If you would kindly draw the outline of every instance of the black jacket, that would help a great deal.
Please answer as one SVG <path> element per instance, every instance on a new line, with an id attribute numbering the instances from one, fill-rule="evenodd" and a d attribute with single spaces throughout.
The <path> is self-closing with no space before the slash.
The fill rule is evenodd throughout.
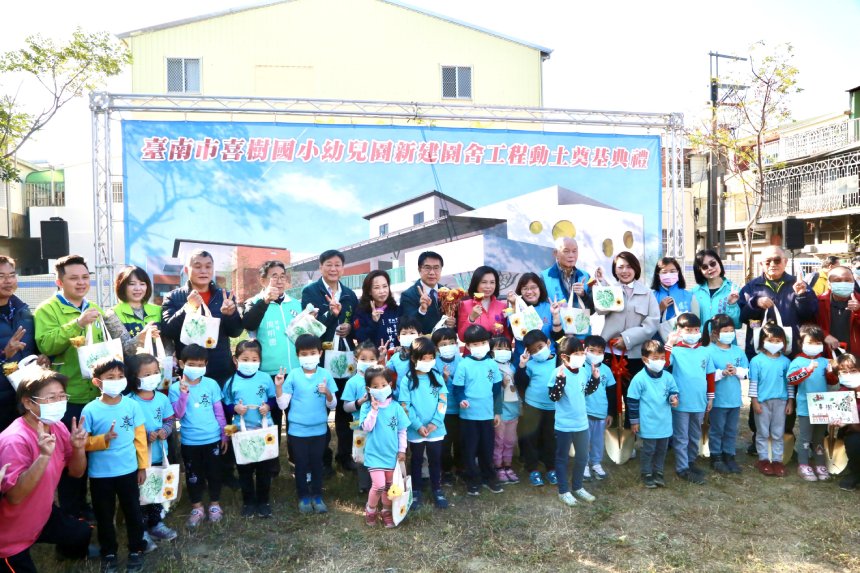
<path id="1" fill-rule="evenodd" d="M 335 330 L 339 324 L 348 323 L 352 326 L 355 319 L 355 311 L 358 305 L 358 299 L 354 292 L 341 282 L 339 286 L 341 290 L 340 302 L 342 306 L 340 313 L 336 316 L 330 313 L 329 304 L 327 300 L 328 290 L 322 278 L 315 282 L 307 285 L 302 291 L 301 304 L 303 310 L 309 303 L 318 309 L 317 319 L 326 326 L 326 331 L 320 339 L 324 342 L 329 342 L 333 340 Z M 346 341 L 350 349 L 355 348 L 352 342 L 353 332 Z"/>
<path id="2" fill-rule="evenodd" d="M 210 283 L 209 291 L 211 295 L 208 307 L 213 317 L 221 319 L 218 341 L 216 347 L 209 350 L 206 375 L 222 385 L 235 372 L 230 345 L 230 338 L 238 337 L 243 333 L 242 321 L 237 305 L 237 310 L 232 316 L 222 316 L 220 309 L 223 303 L 223 290 L 217 287 L 214 283 Z M 181 329 L 185 316 L 185 306 L 191 289 L 190 282 L 185 285 L 172 291 L 165 296 L 162 306 L 162 317 L 161 332 L 174 342 L 177 361 L 181 356 L 181 352 L 185 345 L 180 342 Z"/>

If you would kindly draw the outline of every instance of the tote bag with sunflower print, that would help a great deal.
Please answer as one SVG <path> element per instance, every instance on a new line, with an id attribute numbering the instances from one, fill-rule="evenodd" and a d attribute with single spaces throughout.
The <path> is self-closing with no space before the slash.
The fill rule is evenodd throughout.
<path id="1" fill-rule="evenodd" d="M 543 321 L 533 306 L 529 305 L 518 295 L 516 298 L 516 312 L 510 315 L 509 319 L 512 331 L 515 339 L 521 341 L 526 333 L 532 330 L 540 330 L 543 326 Z"/>
<path id="2" fill-rule="evenodd" d="M 559 315 L 562 323 L 563 329 L 566 335 L 585 335 L 589 334 L 591 326 L 590 319 L 590 312 L 585 306 L 581 297 L 577 297 L 571 289 L 570 298 L 565 306 L 559 310 Z M 579 307 L 574 306 L 574 298 L 579 302 Z"/>
<path id="3" fill-rule="evenodd" d="M 247 430 L 245 425 L 244 416 L 240 416 L 240 430 L 232 435 L 231 439 L 237 464 L 245 465 L 271 459 L 277 458 L 279 453 L 278 426 L 269 426 L 267 416 L 262 416 L 262 427 L 258 429 Z"/>
<path id="4" fill-rule="evenodd" d="M 180 468 L 178 464 L 170 464 L 164 440 L 159 440 L 163 452 L 162 465 L 158 466 L 152 466 L 146 469 L 146 479 L 139 489 L 140 493 L 139 497 L 141 505 L 160 504 L 166 502 L 174 503 L 179 500 Z"/>
<path id="5" fill-rule="evenodd" d="M 205 304 L 196 312 L 187 313 L 183 322 L 180 337 L 180 342 L 185 345 L 196 344 L 208 349 L 215 348 L 218 341 L 220 325 L 221 319 L 212 316 L 211 312 Z"/>

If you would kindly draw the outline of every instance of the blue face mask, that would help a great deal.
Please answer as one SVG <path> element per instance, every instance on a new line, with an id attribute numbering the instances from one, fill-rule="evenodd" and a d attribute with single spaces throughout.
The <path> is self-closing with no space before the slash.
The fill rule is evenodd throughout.
<path id="1" fill-rule="evenodd" d="M 854 291 L 854 283 L 850 282 L 830 282 L 831 289 L 833 294 L 841 298 L 846 298 L 850 296 Z"/>
<path id="2" fill-rule="evenodd" d="M 384 388 L 369 389 L 369 393 L 372 397 L 378 401 L 383 401 L 387 399 L 391 394 L 391 389 L 389 385 Z"/>
<path id="3" fill-rule="evenodd" d="M 198 379 L 205 375 L 206 371 L 206 366 L 185 366 L 183 369 L 183 373 L 189 380 L 193 381 Z"/>
<path id="4" fill-rule="evenodd" d="M 244 376 L 250 377 L 257 373 L 260 367 L 260 362 L 239 362 L 237 366 L 238 372 Z"/>
<path id="5" fill-rule="evenodd" d="M 701 333 L 687 333 L 682 335 L 682 341 L 686 344 L 693 345 L 699 342 L 701 338 Z"/>
<path id="6" fill-rule="evenodd" d="M 719 341 L 724 344 L 730 345 L 736 341 L 736 334 L 733 330 L 733 332 L 719 332 Z"/>
<path id="7" fill-rule="evenodd" d="M 543 362 L 549 359 L 550 353 L 550 347 L 546 346 L 531 356 L 538 362 Z"/>

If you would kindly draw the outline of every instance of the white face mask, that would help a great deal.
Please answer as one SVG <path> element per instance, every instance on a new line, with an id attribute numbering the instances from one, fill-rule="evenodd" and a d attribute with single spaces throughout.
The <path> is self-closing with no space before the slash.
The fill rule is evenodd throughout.
<path id="1" fill-rule="evenodd" d="M 193 381 L 203 377 L 206 372 L 206 366 L 185 366 L 183 369 L 183 374 L 188 380 Z"/>
<path id="2" fill-rule="evenodd" d="M 723 344 L 730 345 L 737 340 L 737 336 L 734 330 L 731 332 L 719 332 L 719 341 Z"/>
<path id="3" fill-rule="evenodd" d="M 586 353 L 586 360 L 591 364 L 596 366 L 602 364 L 604 360 L 604 354 L 598 354 Z"/>
<path id="4" fill-rule="evenodd" d="M 665 366 L 665 360 L 658 360 L 650 359 L 645 365 L 651 372 L 658 373 L 662 372 Z"/>
<path id="5" fill-rule="evenodd" d="M 450 344 L 448 345 L 439 347 L 439 353 L 442 358 L 449 359 L 454 358 L 458 351 L 458 346 L 455 344 Z"/>
<path id="6" fill-rule="evenodd" d="M 66 412 L 67 406 L 67 400 L 59 401 L 58 402 L 39 404 L 41 413 L 38 419 L 45 424 L 50 425 L 61 421 Z"/>
<path id="7" fill-rule="evenodd" d="M 772 354 L 776 354 L 781 352 L 785 345 L 781 342 L 777 343 L 770 342 L 766 342 L 762 345 L 766 351 Z"/>
<path id="8" fill-rule="evenodd" d="M 140 389 L 144 391 L 153 391 L 157 389 L 161 382 L 162 378 L 161 374 L 154 374 L 141 378 L 140 379 Z"/>
<path id="9" fill-rule="evenodd" d="M 357 361 L 356 366 L 358 373 L 364 373 L 367 369 L 377 365 L 377 361 Z"/>
<path id="10" fill-rule="evenodd" d="M 101 380 L 102 386 L 102 393 L 110 397 L 115 397 L 121 394 L 127 388 L 127 382 L 125 378 L 123 378 L 116 380 Z"/>
<path id="11" fill-rule="evenodd" d="M 820 355 L 822 353 L 824 348 L 822 344 L 802 344 L 802 351 L 806 356 L 813 357 Z"/>
<path id="12" fill-rule="evenodd" d="M 585 354 L 575 354 L 570 356 L 568 362 L 569 366 L 573 369 L 577 369 L 581 368 L 584 364 L 586 360 Z"/>
<path id="13" fill-rule="evenodd" d="M 860 387 L 860 372 L 850 372 L 848 373 L 843 373 L 839 375 L 839 381 L 841 385 L 847 388 L 854 389 Z"/>
<path id="14" fill-rule="evenodd" d="M 494 350 L 494 358 L 496 362 L 501 363 L 508 363 L 511 359 L 512 354 L 511 350 L 503 349 Z"/>
<path id="15" fill-rule="evenodd" d="M 320 356 L 317 354 L 313 355 L 305 356 L 299 356 L 298 359 L 301 366 L 304 370 L 312 370 L 316 369 L 319 364 L 320 360 Z"/>
<path id="16" fill-rule="evenodd" d="M 390 386 L 385 386 L 387 387 L 381 388 L 369 389 L 369 392 L 372 397 L 378 401 L 383 401 L 387 399 L 391 394 L 391 390 Z"/>
<path id="17" fill-rule="evenodd" d="M 425 373 L 429 372 L 435 365 L 436 361 L 435 359 L 431 360 L 427 360 L 417 361 L 416 365 L 416 369 L 418 372 Z"/>
<path id="18" fill-rule="evenodd" d="M 253 376 L 258 371 L 260 366 L 260 362 L 239 362 L 237 365 L 238 372 L 245 376 Z"/>
<path id="19" fill-rule="evenodd" d="M 489 352 L 490 348 L 489 343 L 484 343 L 477 346 L 470 347 L 470 351 L 472 356 L 477 359 L 483 359 Z"/>
<path id="20" fill-rule="evenodd" d="M 418 335 L 416 334 L 402 334 L 399 336 L 399 340 L 401 347 L 407 348 L 411 347 L 412 343 L 417 339 Z"/>

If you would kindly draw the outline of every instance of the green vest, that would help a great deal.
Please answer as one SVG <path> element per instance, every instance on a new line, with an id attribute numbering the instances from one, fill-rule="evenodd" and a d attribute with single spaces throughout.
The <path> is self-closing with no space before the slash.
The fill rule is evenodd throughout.
<path id="1" fill-rule="evenodd" d="M 144 319 L 140 320 L 135 314 L 130 304 L 125 302 L 120 302 L 112 309 L 120 321 L 126 328 L 129 334 L 133 337 L 140 333 L 146 324 L 154 322 L 158 323 L 161 319 L 161 307 L 157 305 L 147 303 L 143 305 L 144 315 Z"/>
<path id="2" fill-rule="evenodd" d="M 286 327 L 295 316 L 302 310 L 300 301 L 286 296 L 283 303 L 274 302 L 270 303 L 258 328 L 255 333 L 255 337 L 260 343 L 263 350 L 260 370 L 270 375 L 276 375 L 281 367 L 287 368 L 287 372 L 299 366 L 294 343 L 286 336 Z M 262 293 L 251 299 L 252 304 L 264 297 Z"/>

